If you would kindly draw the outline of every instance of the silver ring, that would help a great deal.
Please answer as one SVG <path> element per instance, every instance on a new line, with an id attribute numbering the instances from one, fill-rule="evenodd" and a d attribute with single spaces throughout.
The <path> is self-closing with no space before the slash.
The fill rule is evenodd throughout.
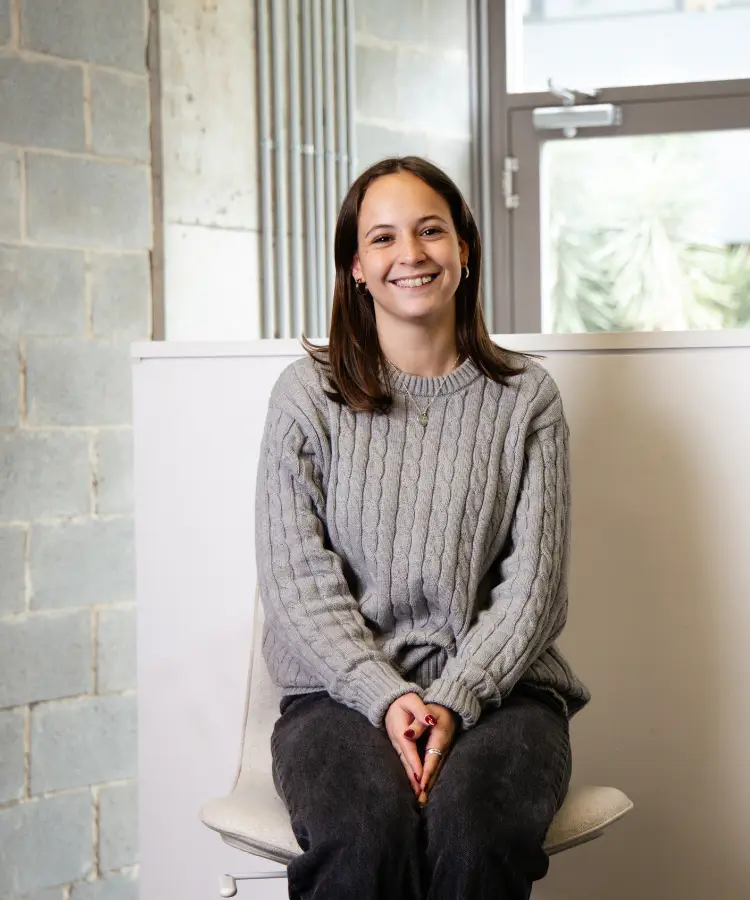
<path id="1" fill-rule="evenodd" d="M 444 752 L 436 748 L 429 748 L 426 750 L 426 754 L 430 754 L 431 753 L 437 755 L 442 758 Z"/>

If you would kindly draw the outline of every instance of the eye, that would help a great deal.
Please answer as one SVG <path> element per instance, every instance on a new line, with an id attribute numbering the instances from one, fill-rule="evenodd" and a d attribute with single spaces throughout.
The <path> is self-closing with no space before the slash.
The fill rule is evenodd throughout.
<path id="1" fill-rule="evenodd" d="M 423 231 L 423 235 L 427 236 L 431 236 L 437 234 L 443 233 L 443 229 L 438 226 L 429 226 Z"/>
<path id="2" fill-rule="evenodd" d="M 390 240 L 392 236 L 383 234 L 378 236 L 373 239 L 372 243 L 374 244 L 383 243 Z"/>

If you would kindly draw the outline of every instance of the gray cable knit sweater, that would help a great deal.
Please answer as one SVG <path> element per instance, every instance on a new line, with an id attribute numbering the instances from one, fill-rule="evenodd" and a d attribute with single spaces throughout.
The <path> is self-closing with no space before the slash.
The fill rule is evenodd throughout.
<path id="1" fill-rule="evenodd" d="M 271 396 L 261 452 L 256 497 L 256 544 L 259 584 L 265 611 L 263 654 L 271 674 L 285 695 L 324 690 L 380 727 L 392 701 L 409 690 L 459 713 L 466 728 L 475 724 L 483 707 L 499 704 L 517 682 L 531 682 L 558 694 L 572 716 L 590 697 L 554 644 L 566 621 L 569 530 L 568 431 L 557 386 L 542 367 L 528 360 L 526 371 L 501 385 L 487 379 L 469 359 L 449 375 L 429 410 L 429 423 L 423 429 L 406 387 L 423 409 L 438 390 L 441 379 L 391 373 L 395 402 L 388 414 L 355 413 L 325 397 L 323 371 L 308 356 L 292 363 L 278 379 Z"/>

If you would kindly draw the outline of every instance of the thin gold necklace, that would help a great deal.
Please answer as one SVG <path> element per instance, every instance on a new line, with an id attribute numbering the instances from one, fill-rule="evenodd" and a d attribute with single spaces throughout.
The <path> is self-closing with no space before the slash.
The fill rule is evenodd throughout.
<path id="1" fill-rule="evenodd" d="M 407 393 L 418 413 L 418 420 L 425 429 L 428 423 L 428 412 L 431 405 L 441 392 L 448 376 L 455 369 L 461 356 L 460 351 L 449 372 L 442 376 L 438 389 L 427 405 L 424 410 L 421 409 L 406 385 L 404 387 Z"/>

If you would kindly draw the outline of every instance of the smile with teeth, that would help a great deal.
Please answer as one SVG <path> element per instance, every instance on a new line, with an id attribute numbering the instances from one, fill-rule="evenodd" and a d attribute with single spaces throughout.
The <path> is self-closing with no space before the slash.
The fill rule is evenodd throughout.
<path id="1" fill-rule="evenodd" d="M 422 276 L 410 278 L 405 278 L 393 281 L 392 283 L 400 287 L 411 288 L 420 287 L 433 281 L 437 276 L 437 274 L 431 274 Z"/>

